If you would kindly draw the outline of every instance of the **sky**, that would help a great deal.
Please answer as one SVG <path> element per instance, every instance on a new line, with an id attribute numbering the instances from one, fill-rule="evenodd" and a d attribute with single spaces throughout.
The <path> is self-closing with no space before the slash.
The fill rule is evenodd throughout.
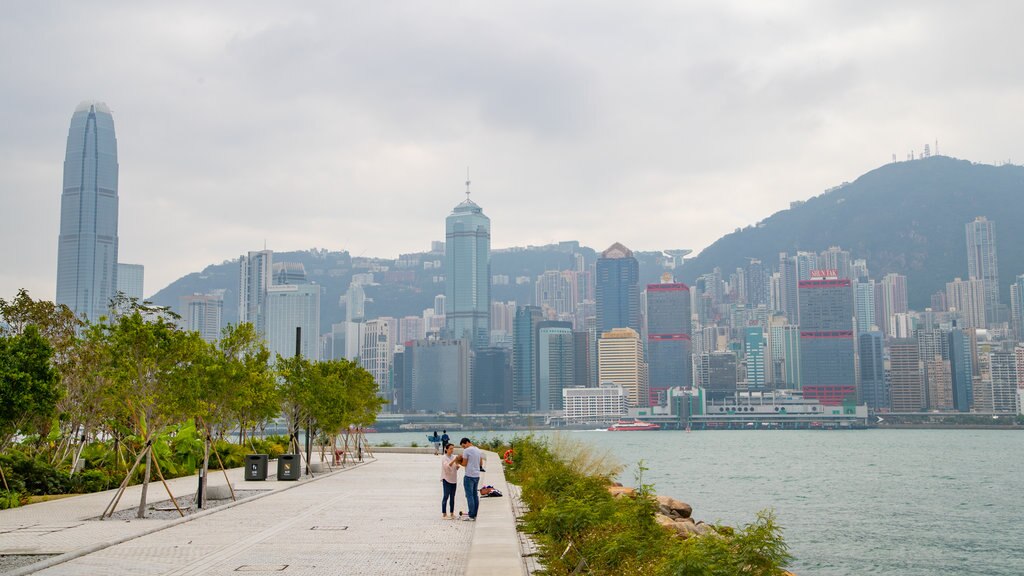
<path id="1" fill-rule="evenodd" d="M 119 151 L 119 261 L 145 264 L 147 297 L 179 277 L 265 246 L 276 251 L 322 248 L 385 258 L 429 249 L 431 240 L 444 240 L 444 219 L 465 196 L 468 169 L 473 199 L 492 220 L 492 249 L 575 240 L 599 250 L 619 241 L 634 250 L 703 249 L 722 236 L 893 160 L 938 144 L 939 153 L 991 164 L 1024 157 L 1024 69 L 1020 65 L 1024 4 L 1009 2 L 650 1 L 380 2 L 326 0 L 297 2 L 22 2 L 6 4 L 0 22 L 0 241 L 0 297 L 9 298 L 23 287 L 35 298 L 54 298 L 62 171 L 69 120 L 81 100 L 105 101 L 113 112 Z"/>

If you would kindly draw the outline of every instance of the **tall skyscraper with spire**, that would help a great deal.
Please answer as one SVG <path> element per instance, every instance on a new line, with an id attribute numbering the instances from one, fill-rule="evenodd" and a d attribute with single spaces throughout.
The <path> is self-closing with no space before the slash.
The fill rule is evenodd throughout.
<path id="1" fill-rule="evenodd" d="M 456 206 L 446 220 L 446 256 L 445 305 L 446 327 L 451 338 L 468 339 L 473 349 L 483 348 L 489 345 L 490 327 L 490 219 L 483 214 L 482 208 L 470 199 L 470 182 L 467 178 L 466 200 Z"/>
<path id="2" fill-rule="evenodd" d="M 118 175 L 117 146 L 112 116 L 108 107 L 101 102 L 83 102 L 76 109 L 72 117 L 68 135 L 64 168 L 57 272 L 56 303 L 67 305 L 76 315 L 95 321 L 105 314 L 117 290 L 118 244 Z"/>
<path id="3" fill-rule="evenodd" d="M 1000 295 L 996 239 L 994 222 L 989 221 L 983 216 L 979 216 L 973 221 L 966 224 L 966 236 L 969 279 L 984 280 L 985 306 L 985 322 L 990 325 L 998 321 L 998 311 Z"/>
<path id="4" fill-rule="evenodd" d="M 629 328 L 639 332 L 640 328 L 639 287 L 639 264 L 631 251 L 620 243 L 616 242 L 602 253 L 596 264 L 596 291 L 597 325 L 598 333 L 608 332 L 617 328 Z"/>

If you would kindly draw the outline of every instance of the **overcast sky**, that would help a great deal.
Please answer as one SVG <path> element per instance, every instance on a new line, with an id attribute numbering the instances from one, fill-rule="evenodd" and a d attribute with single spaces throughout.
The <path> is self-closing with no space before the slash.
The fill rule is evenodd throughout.
<path id="1" fill-rule="evenodd" d="M 492 248 L 575 240 L 601 250 L 617 240 L 633 249 L 704 248 L 722 235 L 890 161 L 939 140 L 940 153 L 987 163 L 1020 159 L 1024 129 L 1023 4 L 1010 2 L 776 2 L 470 1 L 330 2 L 7 2 L 0 20 L 0 246 L 0 297 L 10 298 L 22 286 L 41 299 L 54 297 L 62 171 L 69 119 L 80 100 L 104 100 L 114 113 L 120 164 L 120 261 L 146 265 L 146 296 L 183 275 L 251 250 L 344 249 L 355 255 L 388 257 L 428 249 L 431 240 L 443 240 L 445 215 L 464 198 L 466 168 L 471 169 L 472 197 L 492 219 Z"/>

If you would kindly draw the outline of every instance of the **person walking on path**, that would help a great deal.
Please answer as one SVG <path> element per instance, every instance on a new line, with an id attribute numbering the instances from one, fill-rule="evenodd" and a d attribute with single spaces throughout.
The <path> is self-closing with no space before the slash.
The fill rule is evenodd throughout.
<path id="1" fill-rule="evenodd" d="M 444 449 L 441 466 L 441 479 L 443 490 L 443 494 L 441 506 L 443 519 L 454 519 L 454 512 L 457 483 L 459 457 L 454 454 L 454 444 L 447 444 Z M 448 509 L 446 513 L 446 503 Z"/>
<path id="2" fill-rule="evenodd" d="M 431 438 L 431 443 L 432 441 L 435 450 L 434 455 L 439 455 L 440 451 L 440 447 L 441 439 L 435 429 Z"/>
<path id="3" fill-rule="evenodd" d="M 479 495 L 478 488 L 480 477 L 480 468 L 482 453 L 467 437 L 460 440 L 460 445 L 463 449 L 462 460 L 465 470 L 463 481 L 467 502 L 467 515 L 460 518 L 462 520 L 475 521 L 477 515 L 479 504 Z"/>
<path id="4" fill-rule="evenodd" d="M 443 429 L 441 438 L 442 446 L 442 450 L 450 444 L 450 437 L 445 429 L 444 431 Z"/>

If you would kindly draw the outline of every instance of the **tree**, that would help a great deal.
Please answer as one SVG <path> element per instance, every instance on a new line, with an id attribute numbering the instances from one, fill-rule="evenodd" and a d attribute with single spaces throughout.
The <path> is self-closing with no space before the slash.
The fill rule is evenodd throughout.
<path id="1" fill-rule="evenodd" d="M 9 336 L 0 336 L 0 452 L 4 451 L 15 435 L 25 433 L 44 433 L 49 425 L 62 392 L 59 375 L 51 363 L 53 349 L 34 325 L 27 325 L 20 334 Z M 0 475 L 6 490 L 6 479 Z"/>
<path id="2" fill-rule="evenodd" d="M 182 390 L 195 390 L 189 384 L 200 376 L 197 372 L 202 365 L 205 344 L 197 333 L 181 331 L 166 310 L 132 302 L 129 308 L 101 327 L 107 344 L 103 370 L 106 383 L 105 395 L 108 408 L 140 437 L 143 447 L 109 508 L 111 514 L 131 475 L 144 456 L 146 460 L 138 517 L 144 518 L 151 463 L 155 463 L 159 475 L 159 463 L 152 460 L 152 444 L 156 435 L 164 431 L 167 426 L 194 417 L 195 404 L 182 398 Z"/>

